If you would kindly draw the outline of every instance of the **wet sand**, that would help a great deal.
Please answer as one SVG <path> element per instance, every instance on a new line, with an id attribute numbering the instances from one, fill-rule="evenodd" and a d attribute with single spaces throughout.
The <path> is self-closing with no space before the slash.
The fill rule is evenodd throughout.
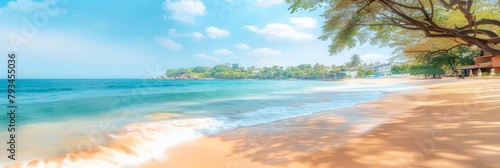
<path id="1" fill-rule="evenodd" d="M 322 112 L 311 115 L 287 119 L 265 124 L 225 131 L 214 135 L 205 136 L 185 144 L 168 149 L 165 153 L 169 159 L 153 161 L 141 166 L 147 168 L 157 167 L 224 168 L 251 168 L 304 167 L 325 168 L 396 167 L 400 168 L 421 167 L 452 167 L 456 168 L 481 167 L 500 167 L 500 80 L 487 78 L 458 80 L 458 79 L 425 80 L 407 79 L 367 79 L 344 81 L 357 83 L 374 84 L 405 83 L 419 86 L 426 89 L 412 90 L 389 94 L 378 100 L 361 104 L 353 107 Z M 371 117 L 355 118 L 367 115 Z"/>

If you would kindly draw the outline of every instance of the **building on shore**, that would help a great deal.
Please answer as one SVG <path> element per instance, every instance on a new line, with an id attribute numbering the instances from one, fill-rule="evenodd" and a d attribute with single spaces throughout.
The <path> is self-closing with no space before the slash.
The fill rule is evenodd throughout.
<path id="1" fill-rule="evenodd" d="M 373 68 L 374 70 L 375 75 L 382 76 L 380 75 L 385 76 L 390 75 L 391 73 L 392 64 L 390 63 L 386 63 L 378 65 Z"/>
<path id="2" fill-rule="evenodd" d="M 482 51 L 481 51 L 479 55 L 474 58 L 476 64 L 472 65 L 463 66 L 459 67 L 459 68 L 463 77 L 471 76 L 479 74 L 478 73 L 478 72 L 485 73 L 488 75 L 490 75 L 493 69 L 495 75 L 500 73 L 500 55 L 493 55 L 489 53 Z"/>

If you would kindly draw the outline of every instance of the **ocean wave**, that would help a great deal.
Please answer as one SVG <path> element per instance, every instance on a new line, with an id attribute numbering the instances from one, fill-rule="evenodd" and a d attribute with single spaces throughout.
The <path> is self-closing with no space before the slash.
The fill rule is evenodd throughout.
<path id="1" fill-rule="evenodd" d="M 124 89 L 141 88 L 149 88 L 166 87 L 184 87 L 188 86 L 187 84 L 177 83 L 168 83 L 166 84 L 157 84 L 139 85 L 111 85 L 105 86 L 105 88 L 114 89 Z"/>
<path id="2" fill-rule="evenodd" d="M 154 160 L 162 160 L 167 158 L 163 152 L 169 148 L 189 141 L 200 137 L 204 131 L 210 131 L 211 128 L 217 128 L 224 123 L 210 118 L 195 118 L 193 119 L 181 119 L 165 121 L 159 121 L 143 123 L 137 123 L 126 125 L 122 131 L 109 135 L 111 140 L 105 145 L 95 147 L 90 150 L 73 152 L 55 157 L 43 158 L 37 158 L 25 161 L 13 163 L 0 163 L 1 167 L 33 167 L 56 168 L 85 168 L 106 167 L 110 168 L 117 167 L 136 167 L 147 162 Z"/>
<path id="3" fill-rule="evenodd" d="M 17 163 L 9 165 L 15 167 L 118 167 L 134 167 L 155 160 L 161 160 L 169 158 L 163 152 L 169 148 L 195 139 L 205 134 L 214 134 L 224 130 L 228 130 L 246 126 L 250 126 L 267 123 L 298 116 L 308 115 L 325 110 L 347 107 L 360 103 L 379 98 L 382 94 L 376 94 L 370 93 L 366 95 L 355 95 L 345 96 L 343 101 L 337 101 L 332 98 L 321 102 L 307 103 L 282 106 L 267 107 L 251 111 L 229 114 L 212 118 L 191 118 L 167 120 L 128 124 L 120 131 L 109 135 L 110 141 L 105 145 L 98 146 L 86 151 L 71 152 L 57 157 L 39 158 Z"/>
<path id="4" fill-rule="evenodd" d="M 401 84 L 399 85 L 390 84 L 384 85 L 379 84 L 379 85 L 358 84 L 348 84 L 350 85 L 331 86 L 319 87 L 315 87 L 311 89 L 314 91 L 375 91 L 392 92 L 411 89 L 413 88 L 417 88 L 414 86 Z"/>
<path id="5" fill-rule="evenodd" d="M 75 89 L 71 88 L 18 88 L 17 91 L 20 92 L 27 92 L 36 93 L 49 92 L 66 91 L 71 91 Z"/>

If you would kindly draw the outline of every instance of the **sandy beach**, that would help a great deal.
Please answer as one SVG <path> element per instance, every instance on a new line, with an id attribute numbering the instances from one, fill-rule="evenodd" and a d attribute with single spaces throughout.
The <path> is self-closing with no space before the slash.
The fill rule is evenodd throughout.
<path id="1" fill-rule="evenodd" d="M 415 79 L 360 79 L 344 81 L 353 83 L 376 84 L 404 83 L 418 86 L 418 89 L 388 94 L 380 99 L 347 108 L 325 111 L 311 115 L 292 118 L 255 126 L 239 128 L 200 138 L 185 144 L 168 149 L 165 153 L 169 158 L 147 163 L 141 167 L 148 168 L 158 167 L 191 168 L 261 168 L 294 167 L 328 168 L 395 167 L 399 168 L 422 167 L 484 168 L 489 167 L 500 167 L 500 90 L 498 86 L 500 79 L 481 78 L 477 79 Z M 357 114 L 369 114 L 370 118 L 355 118 Z"/>

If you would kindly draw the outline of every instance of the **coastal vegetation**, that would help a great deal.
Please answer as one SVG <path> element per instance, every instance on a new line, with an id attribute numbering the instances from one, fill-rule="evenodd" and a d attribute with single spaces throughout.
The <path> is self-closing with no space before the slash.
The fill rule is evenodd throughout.
<path id="1" fill-rule="evenodd" d="M 212 67 L 202 67 L 200 66 L 188 68 L 168 69 L 163 77 L 159 78 L 172 79 L 203 79 L 207 78 L 224 79 L 301 79 L 314 79 L 319 80 L 352 78 L 351 72 L 356 73 L 356 77 L 364 78 L 365 77 L 375 75 L 374 70 L 365 67 L 373 67 L 374 63 L 367 64 L 362 62 L 360 55 L 356 54 L 351 56 L 351 60 L 341 65 L 332 65 L 330 66 L 317 63 L 313 65 L 309 64 L 302 64 L 295 66 L 289 66 L 285 67 L 277 65 L 269 67 L 263 67 L 261 68 L 253 66 L 249 67 L 243 67 L 238 64 L 219 64 Z"/>
<path id="2" fill-rule="evenodd" d="M 337 78 L 342 79 L 347 77 L 347 75 L 340 72 L 347 71 L 346 66 L 342 65 L 338 66 L 334 65 L 330 66 L 316 63 L 315 65 L 307 64 L 303 64 L 296 66 L 291 66 L 285 67 L 276 65 L 271 67 L 266 67 L 258 68 L 254 66 L 248 67 L 243 67 L 238 64 L 219 64 L 212 67 L 194 67 L 190 68 L 168 69 L 166 73 L 166 78 L 172 78 L 179 77 L 183 75 L 189 75 L 194 78 L 198 78 L 235 79 L 332 79 Z"/>
<path id="3" fill-rule="evenodd" d="M 408 67 L 403 67 L 393 66 L 393 71 L 406 71 L 413 75 L 424 75 L 426 78 L 432 75 L 435 79 L 435 77 L 440 76 L 446 72 L 449 72 L 454 75 L 458 74 L 458 66 L 470 65 L 474 64 L 474 57 L 480 52 L 465 46 L 460 46 L 456 48 L 446 52 L 441 51 L 437 52 L 428 52 L 423 55 L 415 55 L 408 57 L 413 59 L 410 62 L 414 63 Z"/>

